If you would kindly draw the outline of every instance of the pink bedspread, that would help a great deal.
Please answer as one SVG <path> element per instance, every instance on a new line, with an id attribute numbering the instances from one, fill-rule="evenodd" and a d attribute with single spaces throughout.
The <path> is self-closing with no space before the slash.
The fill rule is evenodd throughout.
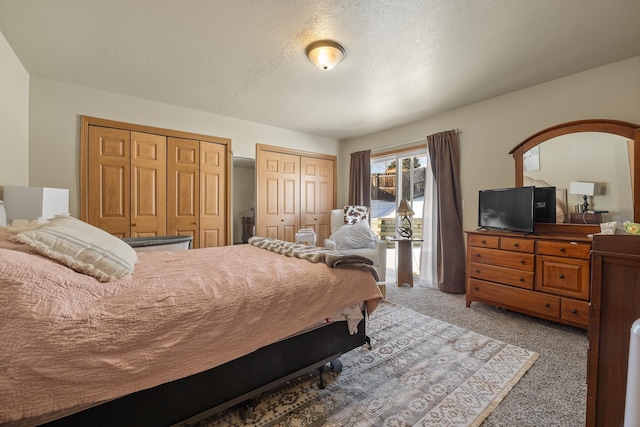
<path id="1" fill-rule="evenodd" d="M 88 276 L 77 273 L 49 259 L 0 245 L 0 411 L 0 423 L 110 399 L 209 369 L 291 335 L 328 317 L 345 307 L 365 301 L 370 314 L 382 298 L 371 273 L 359 270 L 338 269 L 276 254 L 250 245 L 244 245 L 173 252 L 140 253 L 133 278 L 116 282 L 102 283 Z"/>

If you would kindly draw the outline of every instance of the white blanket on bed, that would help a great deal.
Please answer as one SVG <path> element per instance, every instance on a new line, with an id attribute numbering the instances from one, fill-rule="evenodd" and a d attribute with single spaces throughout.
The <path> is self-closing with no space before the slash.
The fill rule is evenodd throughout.
<path id="1" fill-rule="evenodd" d="M 364 302 L 368 311 L 372 312 L 382 298 L 372 274 L 359 270 L 338 269 L 276 254 L 248 245 L 169 252 L 140 253 L 133 278 L 115 282 L 102 283 L 90 277 L 73 271 L 54 261 L 26 252 L 19 246 L 0 241 L 0 411 L 0 423 L 110 399 L 209 369 L 291 335 L 332 316 L 344 308 Z"/>

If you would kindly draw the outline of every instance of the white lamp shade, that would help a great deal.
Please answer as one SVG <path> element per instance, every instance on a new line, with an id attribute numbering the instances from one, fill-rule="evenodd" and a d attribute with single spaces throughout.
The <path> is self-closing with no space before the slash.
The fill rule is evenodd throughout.
<path id="1" fill-rule="evenodd" d="M 598 183 L 588 182 L 570 182 L 570 186 L 569 193 L 571 194 L 591 196 L 600 194 L 600 186 Z"/>
<path id="2" fill-rule="evenodd" d="M 65 189 L 42 187 L 29 187 L 7 186 L 3 188 L 4 194 L 4 199 L 7 221 L 9 223 L 14 220 L 36 220 L 41 218 L 50 219 L 56 215 L 68 213 L 69 209 L 69 190 Z"/>

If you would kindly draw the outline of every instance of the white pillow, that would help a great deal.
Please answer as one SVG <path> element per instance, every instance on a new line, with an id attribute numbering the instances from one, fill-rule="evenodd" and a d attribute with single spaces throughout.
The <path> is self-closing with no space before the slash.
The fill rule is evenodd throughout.
<path id="1" fill-rule="evenodd" d="M 15 240 L 27 244 L 40 254 L 57 261 L 78 272 L 92 276 L 103 282 L 118 280 L 127 277 L 133 273 L 137 257 L 135 250 L 125 242 L 103 230 L 70 216 L 56 216 L 48 223 L 34 229 L 16 233 Z"/>
<path id="2" fill-rule="evenodd" d="M 360 221 L 354 224 L 346 224 L 337 229 L 329 238 L 336 243 L 336 250 L 350 249 L 373 248 L 377 237 L 370 229 L 369 223 L 366 221 Z"/>

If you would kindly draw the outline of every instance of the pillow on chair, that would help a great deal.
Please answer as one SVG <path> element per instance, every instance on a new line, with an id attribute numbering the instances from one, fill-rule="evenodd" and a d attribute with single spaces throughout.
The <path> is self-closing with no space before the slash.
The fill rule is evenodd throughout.
<path id="1" fill-rule="evenodd" d="M 377 237 L 370 229 L 369 223 L 366 221 L 360 221 L 353 224 L 346 224 L 342 226 L 331 235 L 330 239 L 334 241 L 336 246 L 336 250 L 356 249 L 369 248 L 373 248 L 376 241 Z"/>
<path id="2" fill-rule="evenodd" d="M 361 221 L 368 221 L 369 217 L 369 209 L 367 206 L 349 205 L 344 207 L 345 216 L 345 224 L 354 224 Z"/>

